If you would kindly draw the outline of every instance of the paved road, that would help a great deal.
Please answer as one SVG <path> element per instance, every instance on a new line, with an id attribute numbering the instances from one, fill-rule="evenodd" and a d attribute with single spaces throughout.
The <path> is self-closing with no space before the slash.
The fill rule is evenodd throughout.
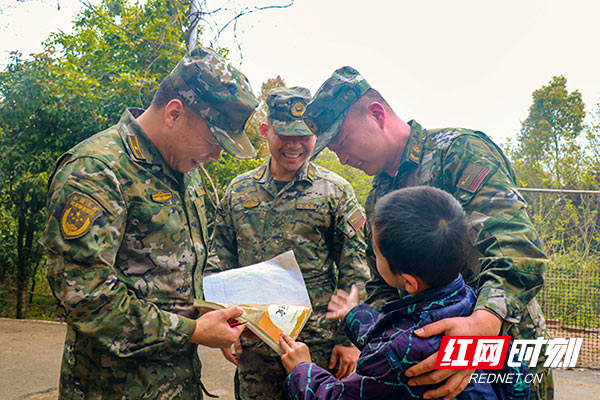
<path id="1" fill-rule="evenodd" d="M 55 400 L 57 396 L 57 389 L 61 355 L 66 326 L 60 323 L 29 321 L 20 321 L 0 318 L 0 399 L 13 400 Z M 600 398 L 600 370 L 555 370 L 556 399 L 563 400 L 596 399 Z M 199 353 L 203 363 L 203 381 L 210 392 L 219 396 L 220 400 L 233 400 L 233 379 L 234 367 L 222 358 L 220 351 L 201 347 Z"/>

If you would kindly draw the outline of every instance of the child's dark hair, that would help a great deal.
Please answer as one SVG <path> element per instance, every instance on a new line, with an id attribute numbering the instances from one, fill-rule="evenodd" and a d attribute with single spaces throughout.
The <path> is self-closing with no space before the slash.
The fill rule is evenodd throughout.
<path id="1" fill-rule="evenodd" d="M 432 187 L 420 186 L 397 190 L 386 195 L 377 202 L 374 215 L 373 226 L 379 250 L 387 260 L 392 273 L 408 273 L 419 277 L 432 288 L 438 287 L 452 282 L 465 264 L 472 245 L 469 235 L 469 228 L 466 215 L 458 201 L 450 194 Z"/>

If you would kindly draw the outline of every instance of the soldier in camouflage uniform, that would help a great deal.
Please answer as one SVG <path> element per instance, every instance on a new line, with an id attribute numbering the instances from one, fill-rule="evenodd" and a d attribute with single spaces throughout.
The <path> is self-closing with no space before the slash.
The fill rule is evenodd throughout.
<path id="1" fill-rule="evenodd" d="M 543 275 L 547 261 L 539 238 L 526 213 L 526 202 L 515 188 L 516 180 L 509 162 L 498 147 L 482 132 L 459 128 L 427 130 L 414 121 L 405 123 L 354 68 L 345 67 L 335 71 L 321 87 L 309 105 L 304 115 L 305 122 L 317 136 L 313 157 L 327 146 L 337 154 L 340 162 L 360 169 L 369 175 L 375 175 L 365 209 L 369 218 L 378 199 L 393 190 L 409 186 L 428 185 L 447 191 L 457 198 L 468 214 L 471 223 L 473 247 L 469 260 L 462 272 L 466 282 L 478 291 L 478 298 L 474 313 L 468 318 L 450 318 L 425 327 L 423 335 L 441 334 L 452 335 L 491 335 L 506 334 L 516 338 L 547 337 L 544 318 L 535 296 L 544 284 Z M 468 373 L 455 370 L 438 370 L 422 376 L 435 365 L 435 355 L 407 371 L 416 384 L 428 384 L 440 382 L 452 374 L 443 386 L 427 393 L 433 397 L 445 396 L 449 398 L 456 396 L 468 383 Z M 385 284 L 376 271 L 372 249 L 369 245 L 366 257 L 375 277 L 367 284 L 368 302 L 378 306 L 403 294 Z M 553 385 L 551 371 L 542 367 L 542 360 L 530 372 L 545 374 L 541 384 L 533 386 L 531 394 L 534 399 L 553 399 Z"/>
<path id="2" fill-rule="evenodd" d="M 274 88 L 268 95 L 268 123 L 261 124 L 261 136 L 268 141 L 271 156 L 265 164 L 232 180 L 219 209 L 213 244 L 218 261 L 209 264 L 205 272 L 210 273 L 252 264 L 268 259 L 288 250 L 293 250 L 303 274 L 314 312 L 299 337 L 309 345 L 316 362 L 325 368 L 334 369 L 339 360 L 337 375 L 343 377 L 349 375 L 355 367 L 359 352 L 344 335 L 342 325 L 337 321 L 324 321 L 330 296 L 339 288 L 348 290 L 355 282 L 363 293 L 369 274 L 364 258 L 366 248 L 363 229 L 365 217 L 349 183 L 335 174 L 307 161 L 314 147 L 315 137 L 304 123 L 301 117 L 310 98 L 308 88 Z M 242 353 L 235 359 L 229 350 L 224 352 L 225 356 L 236 365 L 236 399 L 283 399 L 282 389 L 286 374 L 278 355 L 262 342 L 242 337 Z"/>
<path id="3" fill-rule="evenodd" d="M 245 77 L 212 50 L 198 47 L 186 55 L 160 86 L 148 110 L 127 109 L 117 124 L 77 145 L 60 158 L 49 181 L 48 222 L 42 241 L 48 248 L 48 279 L 54 295 L 63 309 L 68 326 L 61 370 L 60 398 L 113 399 L 202 399 L 204 390 L 200 380 L 201 365 L 197 353 L 197 343 L 212 347 L 227 347 L 236 341 L 243 329 L 230 327 L 226 320 L 242 314 L 238 307 L 205 314 L 200 319 L 191 302 L 201 298 L 201 273 L 207 257 L 204 188 L 195 165 L 218 157 L 222 147 L 238 157 L 252 157 L 256 153 L 242 130 L 257 104 Z"/>

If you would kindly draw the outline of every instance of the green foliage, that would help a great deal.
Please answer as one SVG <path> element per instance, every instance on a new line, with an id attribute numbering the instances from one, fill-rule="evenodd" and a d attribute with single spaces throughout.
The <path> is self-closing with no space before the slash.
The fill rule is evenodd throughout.
<path id="1" fill-rule="evenodd" d="M 529 204 L 529 214 L 550 259 L 545 275 L 546 283 L 539 297 L 547 318 L 559 320 L 562 325 L 590 328 L 599 328 L 600 301 L 596 295 L 600 289 L 600 196 L 585 194 L 581 195 L 567 194 L 525 193 Z M 598 135 L 600 124 L 600 109 L 594 123 L 589 126 L 584 126 L 585 112 L 580 93 L 576 90 L 569 93 L 566 88 L 566 78 L 559 76 L 532 93 L 532 102 L 527 119 L 523 122 L 516 149 L 509 153 L 514 163 L 520 185 L 537 188 L 583 189 L 600 190 L 599 160 L 600 150 Z M 589 140 L 585 146 L 577 141 L 584 132 Z"/>
<path id="2" fill-rule="evenodd" d="M 59 32 L 52 35 L 45 43 L 45 50 L 28 60 L 15 53 L 6 69 L 0 73 L 0 176 L 1 184 L 0 201 L 4 219 L 14 219 L 3 225 L 15 227 L 11 237 L 14 247 L 0 246 L 0 251 L 4 255 L 1 274 L 14 277 L 17 288 L 17 315 L 22 317 L 26 306 L 25 293 L 43 253 L 37 241 L 44 227 L 46 183 L 53 164 L 59 155 L 80 141 L 116 122 L 126 106 L 147 106 L 160 80 L 168 74 L 185 50 L 184 28 L 178 7 L 187 7 L 180 3 L 152 0 L 142 4 L 119 0 L 110 0 L 99 6 L 86 9 L 76 17 L 72 33 Z"/>
<path id="3" fill-rule="evenodd" d="M 592 195 L 573 195 L 551 194 L 530 194 L 526 196 L 530 205 L 529 214 L 544 244 L 547 253 L 551 255 L 561 254 L 565 255 L 571 253 L 577 254 L 584 258 L 591 258 L 596 257 L 600 262 L 600 226 L 599 221 L 600 197 Z"/>
<path id="4" fill-rule="evenodd" d="M 7 249 L 3 243 L 0 250 L 5 257 L 2 266 L 5 270 L 3 276 L 8 268 L 14 276 L 18 292 L 17 297 L 17 317 L 24 317 L 24 290 L 42 253 L 41 247 L 37 242 L 44 219 L 45 190 L 49 167 L 53 156 L 51 151 L 52 139 L 48 131 L 48 126 L 55 118 L 57 112 L 49 98 L 53 88 L 47 83 L 50 75 L 49 59 L 43 56 L 39 56 L 31 62 L 22 62 L 17 56 L 6 71 L 0 74 L 0 122 L 0 148 L 2 152 L 0 159 L 0 204 L 3 211 L 3 227 L 13 227 L 12 234 L 5 234 L 14 247 Z"/>
<path id="5" fill-rule="evenodd" d="M 147 105 L 160 80 L 168 74 L 185 51 L 185 27 L 182 23 L 185 19 L 185 9 L 179 10 L 181 3 L 152 0 L 143 4 L 137 3 L 130 4 L 128 0 L 108 0 L 100 6 L 84 10 L 75 20 L 73 33 L 68 34 L 61 32 L 52 35 L 46 43 L 49 49 L 56 49 L 61 55 L 58 61 L 62 72 L 67 75 L 75 97 L 83 100 L 86 111 L 94 110 L 95 116 L 101 129 L 114 122 L 126 107 Z M 99 127 L 94 127 L 93 132 L 97 131 Z"/>
<path id="6" fill-rule="evenodd" d="M 15 267 L 14 262 L 17 258 L 16 245 L 16 239 L 17 227 L 16 222 L 12 215 L 3 208 L 0 208 L 0 282 L 8 282 L 15 272 Z"/>
<path id="7" fill-rule="evenodd" d="M 591 122 L 586 133 L 587 144 L 586 149 L 586 157 L 584 161 L 586 164 L 586 170 L 589 171 L 585 184 L 589 187 L 600 188 L 600 102 L 596 106 L 595 113 L 592 114 Z"/>
<path id="8" fill-rule="evenodd" d="M 566 78 L 562 76 L 554 76 L 548 85 L 533 92 L 532 97 L 533 102 L 529 109 L 529 115 L 522 125 L 522 129 L 518 137 L 518 146 L 514 156 L 522 163 L 517 165 L 521 176 L 528 183 L 538 185 L 546 182 L 560 187 L 569 181 L 576 182 L 578 177 L 568 176 L 581 154 L 581 150 L 575 141 L 584 128 L 583 122 L 585 117 L 584 105 L 580 93 L 576 90 L 569 93 L 566 88 Z"/>
<path id="9" fill-rule="evenodd" d="M 320 165 L 329 170 L 341 176 L 351 183 L 358 201 L 364 206 L 371 186 L 372 177 L 367 176 L 364 172 L 355 168 L 340 163 L 335 153 L 328 149 L 324 149 L 315 160 L 315 163 Z"/>
<path id="10" fill-rule="evenodd" d="M 585 116 L 584 107 L 580 93 L 576 90 L 570 93 L 566 90 L 566 79 L 561 76 L 553 78 L 549 84 L 533 92 L 533 103 L 529 110 L 529 115 L 523 124 L 516 151 L 511 154 L 516 167 L 518 177 L 521 185 L 540 188 L 583 189 L 598 190 L 600 181 L 598 173 L 598 157 L 600 150 L 597 139 L 599 124 L 586 127 L 583 123 Z M 550 254 L 564 254 L 574 252 L 585 257 L 598 255 L 600 238 L 598 207 L 600 203 L 597 197 L 586 195 L 532 195 L 527 197 L 532 205 L 530 213 L 538 231 Z M 582 146 L 576 142 L 583 130 L 587 130 L 588 145 Z"/>

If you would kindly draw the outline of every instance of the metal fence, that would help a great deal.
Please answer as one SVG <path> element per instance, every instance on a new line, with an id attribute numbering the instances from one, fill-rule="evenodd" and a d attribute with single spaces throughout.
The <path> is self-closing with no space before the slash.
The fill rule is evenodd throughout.
<path id="1" fill-rule="evenodd" d="M 583 339 L 576 367 L 600 368 L 600 191 L 581 191 L 537 189 L 520 189 L 529 202 L 529 213 L 540 235 L 550 259 L 545 275 L 545 285 L 537 298 L 545 314 L 549 336 L 555 338 L 579 338 Z"/>
<path id="2" fill-rule="evenodd" d="M 581 271 L 576 276 L 566 277 L 558 271 L 553 270 L 552 266 L 547 273 L 545 287 L 538 297 L 546 318 L 547 326 L 549 335 L 554 338 L 582 338 L 583 340 L 577 363 L 577 367 L 600 368 L 600 330 L 597 325 L 600 318 L 598 311 L 600 304 L 600 273 L 596 271 Z"/>

